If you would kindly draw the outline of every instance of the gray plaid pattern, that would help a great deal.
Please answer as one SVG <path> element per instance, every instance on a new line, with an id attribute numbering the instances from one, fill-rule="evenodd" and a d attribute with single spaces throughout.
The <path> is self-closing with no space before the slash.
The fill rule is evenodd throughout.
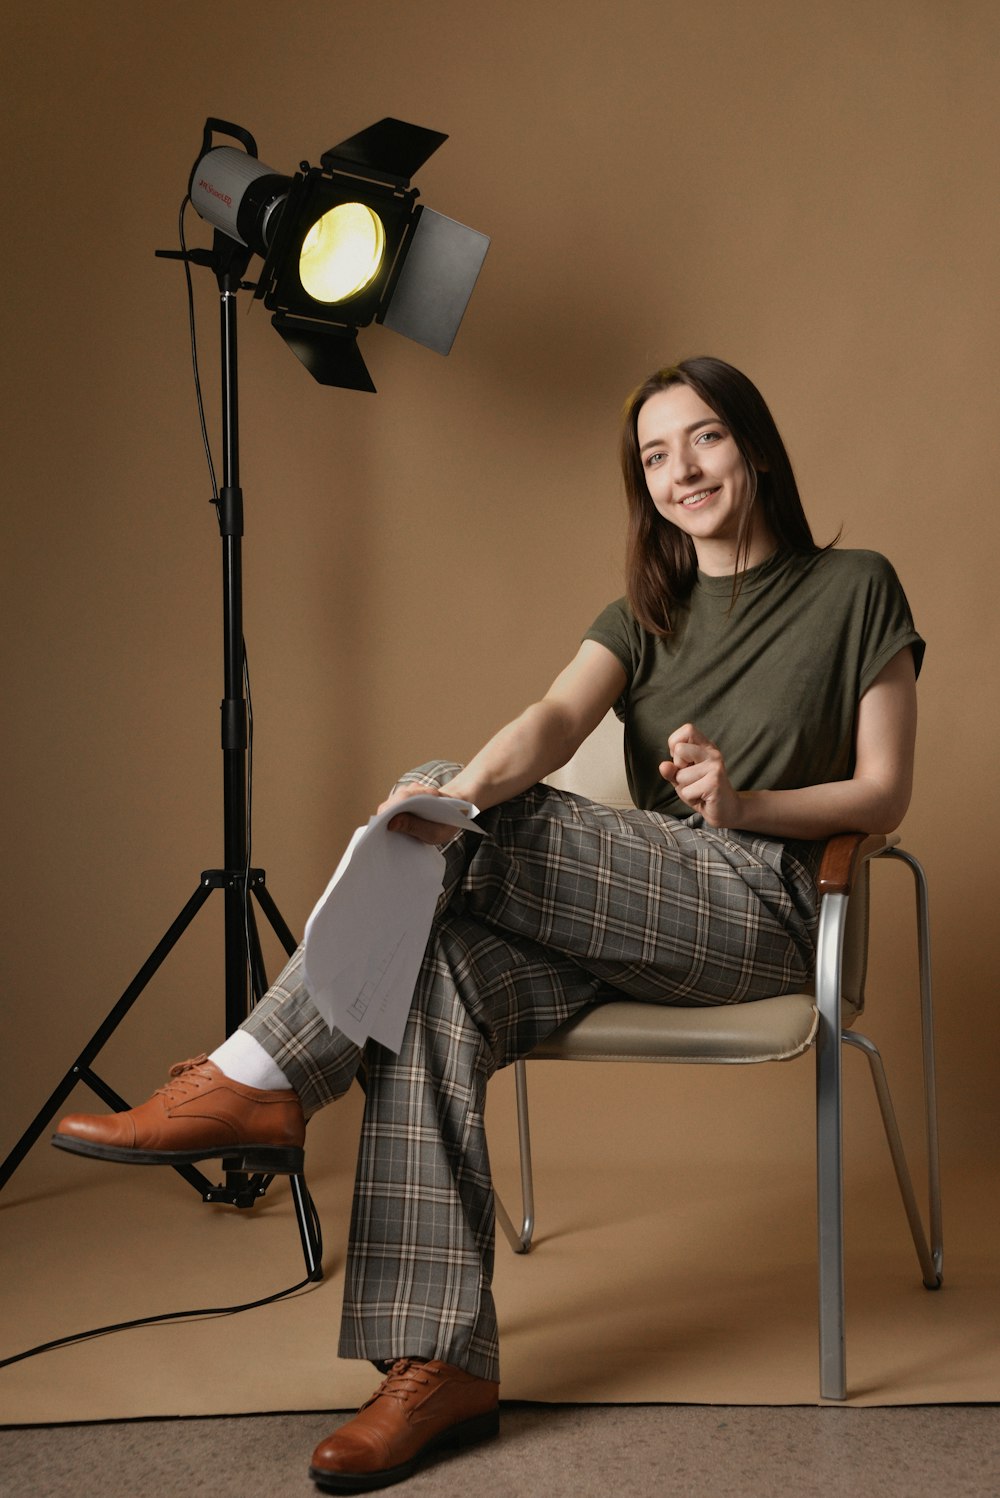
<path id="1" fill-rule="evenodd" d="M 309 1113 L 345 1092 L 361 1067 L 366 1096 L 349 1243 L 340 1355 L 377 1361 L 406 1355 L 437 1358 L 489 1379 L 499 1378 L 496 1318 L 492 1294 L 494 1205 L 484 1123 L 487 1082 L 494 1070 L 524 1055 L 563 1021 L 609 989 L 643 1001 L 691 1005 L 740 1002 L 799 988 L 811 969 L 816 901 L 812 875 L 820 845 L 780 843 L 636 810 L 616 810 L 540 785 L 480 815 L 487 837 L 458 836 L 446 850 L 445 886 L 426 951 L 400 1055 L 371 1042 L 362 1053 L 320 1019 L 301 980 L 301 950 L 245 1024 L 287 1074 Z M 445 784 L 459 767 L 437 761 L 405 776 L 404 783 Z"/>

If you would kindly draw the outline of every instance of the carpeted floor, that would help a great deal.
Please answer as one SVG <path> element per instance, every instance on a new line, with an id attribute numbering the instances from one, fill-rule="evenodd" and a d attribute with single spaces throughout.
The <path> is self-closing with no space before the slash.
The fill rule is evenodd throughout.
<path id="1" fill-rule="evenodd" d="M 995 1498 L 1000 1491 L 1000 1410 L 986 1407 L 860 1409 L 532 1406 L 504 1406 L 500 1441 L 445 1456 L 394 1490 L 407 1498 L 466 1498 L 470 1492 L 488 1498 L 602 1498 L 626 1492 L 632 1498 L 827 1498 L 836 1493 L 861 1498 Z M 0 1431 L 0 1489 L 7 1498 L 154 1498 L 316 1498 L 306 1471 L 311 1450 L 342 1418 L 314 1413 Z"/>

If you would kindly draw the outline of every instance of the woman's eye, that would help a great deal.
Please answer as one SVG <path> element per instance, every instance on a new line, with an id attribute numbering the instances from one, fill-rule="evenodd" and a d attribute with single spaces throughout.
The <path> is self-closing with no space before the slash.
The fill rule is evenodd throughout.
<path id="1" fill-rule="evenodd" d="M 662 459 L 664 455 L 661 453 L 656 452 L 648 455 L 646 459 L 646 467 L 648 468 L 657 465 Z"/>
<path id="2" fill-rule="evenodd" d="M 698 443 L 702 443 L 706 441 L 716 441 L 721 440 L 722 434 L 714 430 L 702 432 L 696 439 Z"/>

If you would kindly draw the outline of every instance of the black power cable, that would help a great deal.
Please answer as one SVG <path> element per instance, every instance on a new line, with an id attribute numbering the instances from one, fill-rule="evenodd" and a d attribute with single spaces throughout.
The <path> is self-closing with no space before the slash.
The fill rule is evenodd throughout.
<path id="1" fill-rule="evenodd" d="M 294 1285 L 254 1301 L 236 1305 L 169 1312 L 107 1325 L 49 1341 L 9 1357 L 0 1360 L 1 1369 L 48 1351 L 130 1329 L 178 1320 L 205 1319 L 232 1315 L 268 1305 L 291 1296 L 317 1282 L 308 1277 Z M 318 1216 L 310 1197 L 309 1206 L 316 1235 L 318 1259 L 322 1257 L 322 1239 Z"/>

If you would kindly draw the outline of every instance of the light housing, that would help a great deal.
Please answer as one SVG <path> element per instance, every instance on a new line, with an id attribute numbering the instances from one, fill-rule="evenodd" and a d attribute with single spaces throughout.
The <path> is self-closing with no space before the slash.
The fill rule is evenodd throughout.
<path id="1" fill-rule="evenodd" d="M 409 180 L 447 136 L 387 117 L 324 153 L 317 168 L 304 163 L 294 176 L 284 176 L 257 160 L 256 145 L 246 131 L 218 120 L 207 121 L 202 151 L 192 170 L 189 194 L 196 211 L 219 231 L 265 260 L 254 293 L 272 313 L 272 324 L 319 382 L 366 390 L 375 389 L 356 343 L 358 330 L 376 321 L 440 353 L 449 353 L 489 246 L 489 237 L 417 204 L 418 191 Z M 211 144 L 214 129 L 241 140 L 244 149 Z"/>

